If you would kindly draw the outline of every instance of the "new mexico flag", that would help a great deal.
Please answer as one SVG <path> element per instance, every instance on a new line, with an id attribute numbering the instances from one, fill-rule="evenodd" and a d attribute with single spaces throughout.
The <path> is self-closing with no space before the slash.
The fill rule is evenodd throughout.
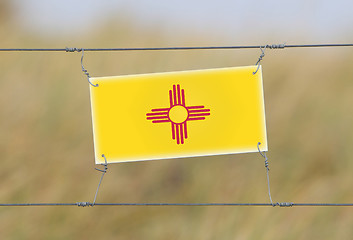
<path id="1" fill-rule="evenodd" d="M 96 164 L 105 163 L 102 154 L 106 156 L 108 163 L 198 156 L 252 152 L 257 151 L 257 143 L 261 141 L 261 149 L 267 152 L 267 145 L 264 104 L 262 76 L 261 67 L 255 75 L 256 66 L 244 67 L 190 71 L 93 78 L 91 80 L 93 84 L 98 84 L 98 87 L 90 86 L 95 155 Z"/>

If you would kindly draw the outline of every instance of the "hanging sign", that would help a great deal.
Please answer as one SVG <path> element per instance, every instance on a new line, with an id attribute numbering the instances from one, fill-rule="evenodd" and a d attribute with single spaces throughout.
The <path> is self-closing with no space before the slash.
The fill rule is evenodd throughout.
<path id="1" fill-rule="evenodd" d="M 90 86 L 95 155 L 96 164 L 105 163 L 102 154 L 106 156 L 108 163 L 163 159 L 212 155 L 241 153 L 258 151 L 256 143 L 261 142 L 261 149 L 267 152 L 267 144 L 262 76 L 261 67 L 255 75 L 256 66 L 163 73 L 91 78 L 91 83 L 100 85 L 96 87 Z"/>

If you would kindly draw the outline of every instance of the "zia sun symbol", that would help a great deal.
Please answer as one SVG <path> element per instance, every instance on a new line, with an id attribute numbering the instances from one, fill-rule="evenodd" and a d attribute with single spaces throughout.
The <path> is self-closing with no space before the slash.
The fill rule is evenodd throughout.
<path id="1" fill-rule="evenodd" d="M 151 113 L 146 114 L 148 120 L 152 120 L 152 123 L 171 123 L 172 139 L 176 141 L 177 144 L 184 144 L 184 139 L 188 139 L 187 123 L 188 121 L 205 120 L 205 117 L 210 115 L 210 109 L 205 109 L 205 107 L 201 105 L 195 106 L 186 106 L 185 99 L 185 94 L 184 89 L 180 89 L 180 85 L 173 85 L 173 89 L 169 90 L 169 94 L 170 108 L 156 108 L 151 110 Z"/>

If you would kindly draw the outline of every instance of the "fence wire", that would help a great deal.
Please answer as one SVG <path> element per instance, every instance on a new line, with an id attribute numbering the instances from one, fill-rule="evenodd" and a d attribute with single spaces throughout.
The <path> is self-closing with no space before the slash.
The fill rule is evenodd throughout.
<path id="1" fill-rule="evenodd" d="M 98 51 L 162 51 L 185 50 L 220 50 L 243 49 L 257 49 L 261 48 L 272 49 L 298 48 L 309 48 L 332 47 L 353 47 L 353 43 L 344 43 L 340 44 L 334 43 L 327 44 L 282 44 L 260 45 L 253 45 L 231 46 L 205 46 L 183 47 L 147 47 L 125 48 L 72 48 L 68 47 L 64 48 L 0 48 L 0 51 L 7 52 L 65 52 Z"/>
<path id="2" fill-rule="evenodd" d="M 273 203 L 101 203 L 79 202 L 74 203 L 4 203 L 0 204 L 0 207 L 35 207 L 64 206 L 91 207 L 98 206 L 112 206 L 110 207 L 136 206 L 163 207 L 195 207 L 193 206 L 206 207 L 214 206 L 223 207 L 353 207 L 353 203 L 295 203 L 289 202 Z"/>

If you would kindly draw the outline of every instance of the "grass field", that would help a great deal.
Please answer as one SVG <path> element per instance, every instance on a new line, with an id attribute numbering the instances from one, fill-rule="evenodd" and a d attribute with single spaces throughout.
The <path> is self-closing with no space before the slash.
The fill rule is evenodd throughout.
<path id="1" fill-rule="evenodd" d="M 93 146 L 88 83 L 80 70 L 80 53 L 10 53 L 0 52 L 1 75 L 0 82 L 0 150 L 2 154 L 0 176 L 1 184 L 0 203 L 52 202 L 92 201 L 101 174 L 94 170 Z M 340 203 L 353 202 L 352 154 L 353 136 L 353 67 L 353 49 L 347 48 L 305 49 L 268 50 L 263 62 L 263 70 L 272 195 L 275 202 L 319 202 Z M 293 208 L 249 207 L 97 207 L 89 208 L 67 207 L 0 207 L 0 239 L 350 239 L 353 234 L 353 217 L 351 208 L 299 207 Z M 257 153 L 227 156 L 117 164 L 111 165 L 103 181 L 97 201 L 104 202 L 268 202 L 266 177 L 263 158 Z M 84 63 L 91 76 L 102 76 L 253 65 L 260 55 L 260 50 L 230 51 L 188 51 L 172 52 L 86 53 Z M 117 29 L 99 29 L 94 38 L 87 35 L 68 41 L 60 39 L 43 38 L 14 30 L 5 24 L 1 24 L 2 47 L 120 47 L 167 46 L 160 32 L 150 33 L 122 27 Z M 184 45 L 208 45 L 207 36 L 185 36 Z"/>

